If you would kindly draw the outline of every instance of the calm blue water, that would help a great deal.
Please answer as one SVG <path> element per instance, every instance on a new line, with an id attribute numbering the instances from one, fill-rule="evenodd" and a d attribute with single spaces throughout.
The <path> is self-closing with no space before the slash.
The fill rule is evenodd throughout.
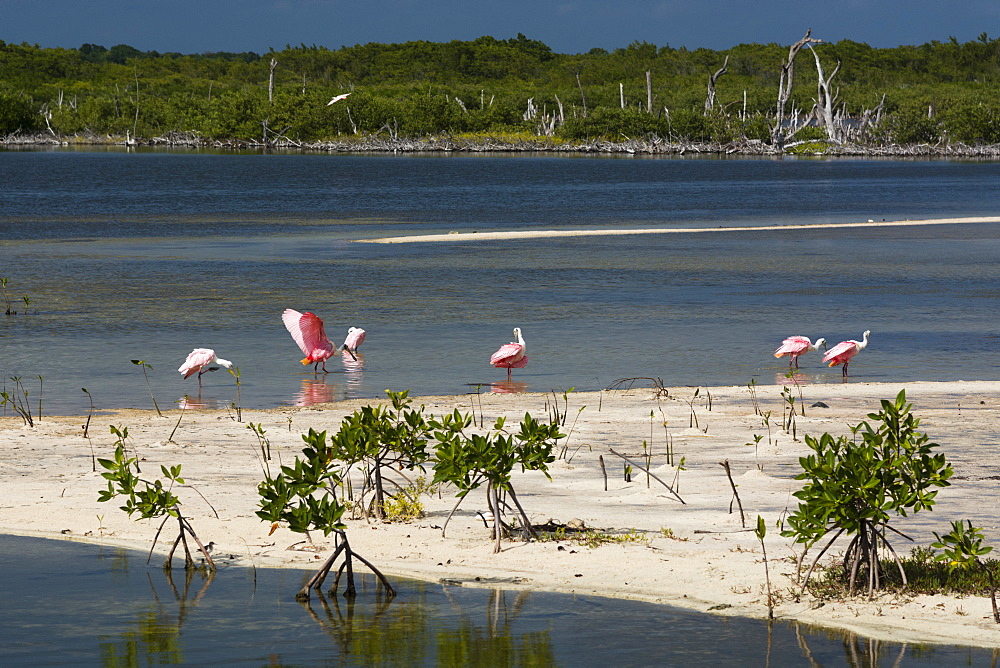
<path id="1" fill-rule="evenodd" d="M 152 405 L 137 358 L 153 365 L 149 383 L 162 408 L 198 392 L 195 380 L 183 381 L 175 370 L 193 347 L 211 347 L 241 368 L 243 407 L 261 407 L 376 396 L 389 387 L 421 394 L 466 392 L 477 385 L 500 390 L 599 389 L 624 376 L 660 376 L 667 385 L 779 383 L 787 364 L 770 354 L 786 335 L 824 336 L 832 343 L 872 331 L 871 345 L 850 365 L 853 381 L 971 380 L 996 378 L 1000 305 L 1000 225 L 691 234 L 391 245 L 352 243 L 366 237 L 476 230 L 739 226 L 992 215 L 1000 213 L 1000 163 L 970 161 L 655 158 L 563 156 L 413 156 L 249 155 L 102 150 L 0 151 L 0 271 L 18 311 L 29 294 L 30 313 L 0 318 L 0 375 L 21 377 L 34 402 L 41 383 L 45 413 L 82 413 L 90 406 L 80 388 L 88 388 L 98 408 Z M 330 375 L 315 377 L 297 362 L 302 356 L 281 324 L 280 312 L 289 307 L 318 313 L 339 343 L 350 325 L 369 331 L 359 364 L 329 363 Z M 532 362 L 514 374 L 514 388 L 486 361 L 516 325 L 523 329 Z M 218 372 L 205 376 L 202 404 L 223 407 L 235 399 L 234 379 Z M 802 373 L 812 382 L 841 382 L 840 369 L 826 369 L 815 353 L 802 359 Z"/>
<path id="2" fill-rule="evenodd" d="M 310 574 L 306 571 L 223 567 L 212 577 L 175 568 L 169 575 L 160 568 L 161 556 L 147 566 L 146 555 L 108 547 L 0 535 L 0 567 L 4 573 L 0 611 L 0 666 L 92 665 L 183 665 L 548 666 L 621 665 L 638 666 L 745 665 L 749 666 L 838 665 L 890 666 L 995 665 L 995 651 L 949 646 L 907 646 L 779 621 L 769 628 L 765 621 L 697 614 L 665 606 L 573 595 L 463 588 L 393 578 L 400 595 L 387 604 L 376 591 L 372 578 L 364 578 L 353 606 L 340 597 L 316 597 L 307 605 L 297 603 L 293 596 Z"/>

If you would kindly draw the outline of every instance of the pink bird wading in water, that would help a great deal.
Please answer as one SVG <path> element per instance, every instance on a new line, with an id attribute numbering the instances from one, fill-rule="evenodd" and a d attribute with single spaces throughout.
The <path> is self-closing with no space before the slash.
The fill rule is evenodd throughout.
<path id="1" fill-rule="evenodd" d="M 490 364 L 497 368 L 506 368 L 508 373 L 508 380 L 511 380 L 511 368 L 522 368 L 526 366 L 528 362 L 528 358 L 526 355 L 526 344 L 522 336 L 521 329 L 516 327 L 513 330 L 515 341 L 501 346 L 490 358 Z"/>
<path id="2" fill-rule="evenodd" d="M 228 369 L 232 369 L 232 363 L 226 360 L 217 357 L 214 350 L 206 348 L 195 348 L 187 357 L 184 363 L 180 366 L 178 370 L 185 379 L 197 373 L 200 391 L 202 387 L 202 374 L 209 372 L 216 371 L 220 366 Z"/>
<path id="3" fill-rule="evenodd" d="M 322 319 L 310 312 L 301 313 L 292 309 L 286 309 L 282 314 L 282 319 L 286 328 L 301 350 L 307 356 L 300 362 L 304 365 L 313 364 L 315 373 L 322 364 L 323 373 L 328 373 L 324 362 L 336 353 L 336 348 L 326 335 Z"/>
<path id="4" fill-rule="evenodd" d="M 366 332 L 364 329 L 355 327 L 350 327 L 342 348 L 352 352 L 357 352 L 358 347 L 364 342 L 366 336 Z"/>
<path id="5" fill-rule="evenodd" d="M 808 337 L 802 336 L 792 336 L 784 339 L 780 347 L 775 350 L 774 355 L 777 358 L 787 355 L 789 356 L 789 367 L 798 368 L 798 357 L 807 352 L 812 350 L 816 350 L 822 345 L 826 344 L 825 338 L 819 338 L 813 344 Z"/>
<path id="6" fill-rule="evenodd" d="M 841 364 L 843 365 L 843 377 L 848 377 L 848 365 L 852 358 L 861 351 L 866 348 L 869 342 L 870 330 L 865 330 L 862 341 L 851 340 L 843 341 L 827 351 L 822 360 L 831 367 Z"/>

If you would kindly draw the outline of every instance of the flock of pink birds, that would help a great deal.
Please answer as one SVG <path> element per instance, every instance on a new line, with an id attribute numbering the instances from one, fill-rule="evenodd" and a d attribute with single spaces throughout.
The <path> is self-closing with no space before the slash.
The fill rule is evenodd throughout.
<path id="1" fill-rule="evenodd" d="M 356 360 L 355 353 L 366 337 L 365 329 L 350 327 L 342 347 L 334 345 L 325 332 L 323 320 L 311 312 L 302 313 L 293 309 L 286 309 L 282 314 L 283 323 L 306 358 L 300 360 L 303 365 L 313 364 L 314 372 L 322 371 L 328 373 L 325 362 L 339 352 L 347 353 Z M 207 348 L 195 348 L 178 370 L 185 379 L 197 373 L 200 391 L 202 384 L 202 375 L 222 368 L 231 369 L 232 363 L 217 356 L 214 350 Z M 514 328 L 514 341 L 503 345 L 491 356 L 490 363 L 497 368 L 506 368 L 510 380 L 512 368 L 524 368 L 528 362 L 525 343 L 520 328 Z"/>
<path id="2" fill-rule="evenodd" d="M 314 372 L 328 373 L 325 362 L 339 352 L 347 353 L 356 360 L 355 353 L 366 337 L 365 329 L 350 326 L 345 341 L 341 346 L 337 346 L 326 336 L 323 320 L 311 312 L 302 313 L 293 309 L 286 309 L 282 314 L 283 323 L 306 358 L 300 360 L 303 365 L 313 364 Z M 510 382 L 512 369 L 526 367 L 529 359 L 526 353 L 526 345 L 521 329 L 517 327 L 513 328 L 514 340 L 501 346 L 490 358 L 490 364 L 496 368 L 505 368 Z M 206 348 L 195 348 L 178 370 L 185 379 L 197 373 L 200 390 L 202 374 L 221 368 L 232 369 L 232 363 L 216 356 L 214 350 Z M 861 351 L 866 348 L 869 342 L 870 331 L 865 331 L 861 341 L 853 340 L 842 341 L 825 352 L 822 361 L 832 367 L 842 364 L 842 375 L 847 378 L 849 362 Z M 818 349 L 827 342 L 823 337 L 813 342 L 806 336 L 792 336 L 785 339 L 773 354 L 777 358 L 789 356 L 789 367 L 798 368 L 798 358 L 809 351 Z"/>
<path id="3" fill-rule="evenodd" d="M 848 364 L 857 354 L 866 348 L 869 342 L 870 330 L 863 332 L 862 340 L 846 340 L 839 343 L 825 352 L 822 361 L 830 367 L 842 365 L 842 376 L 848 377 Z M 785 339 L 774 354 L 776 358 L 789 355 L 789 366 L 798 368 L 798 357 L 812 350 L 816 350 L 821 346 L 825 346 L 825 338 L 818 338 L 814 343 L 806 336 L 792 336 Z"/>

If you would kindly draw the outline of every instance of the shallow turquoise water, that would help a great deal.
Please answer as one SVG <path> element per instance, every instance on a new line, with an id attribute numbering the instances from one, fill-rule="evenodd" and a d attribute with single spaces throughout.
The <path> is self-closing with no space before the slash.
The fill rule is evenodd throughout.
<path id="1" fill-rule="evenodd" d="M 261 407 L 380 395 L 388 387 L 423 394 L 473 391 L 599 389 L 622 377 L 658 376 L 668 385 L 709 385 L 783 382 L 786 365 L 770 355 L 785 335 L 802 334 L 835 342 L 872 330 L 872 345 L 851 365 L 852 381 L 994 379 L 1000 305 L 1000 225 L 749 232 L 388 245 L 354 243 L 355 238 L 477 230 L 735 226 L 988 215 L 1000 212 L 1000 164 L 983 162 L 933 161 L 627 158 L 623 157 L 234 155 L 188 152 L 0 151 L 0 176 L 9 187 L 0 192 L 0 267 L 16 309 L 29 294 L 29 313 L 0 318 L 0 375 L 21 377 L 34 402 L 40 386 L 46 413 L 81 413 L 90 405 L 80 388 L 88 388 L 98 408 L 151 405 L 144 377 L 131 358 L 149 362 L 151 388 L 162 407 L 198 393 L 195 381 L 183 382 L 176 370 L 192 347 L 211 347 L 241 368 L 241 404 Z M 315 376 L 297 362 L 302 357 L 280 322 L 280 312 L 289 307 L 318 313 L 338 343 L 351 325 L 368 330 L 359 365 L 332 361 L 329 375 Z M 486 362 L 515 326 L 522 327 L 532 361 L 505 386 L 506 374 Z M 223 407 L 236 399 L 234 378 L 218 373 L 206 376 L 200 403 Z M 810 383 L 841 382 L 840 369 L 826 369 L 815 353 L 802 359 L 802 374 Z"/>

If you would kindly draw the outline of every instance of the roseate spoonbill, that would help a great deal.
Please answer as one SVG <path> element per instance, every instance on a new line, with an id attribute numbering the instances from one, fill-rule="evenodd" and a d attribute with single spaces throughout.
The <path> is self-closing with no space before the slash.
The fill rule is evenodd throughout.
<path id="1" fill-rule="evenodd" d="M 526 366 L 528 362 L 528 358 L 526 355 L 526 346 L 520 327 L 515 327 L 513 330 L 515 341 L 501 346 L 490 358 L 490 363 L 497 368 L 506 368 L 508 372 L 508 380 L 511 380 L 511 368 L 522 368 Z"/>
<path id="2" fill-rule="evenodd" d="M 313 364 L 316 373 L 321 365 L 324 373 L 328 373 L 325 367 L 325 361 L 335 353 L 336 348 L 326 335 L 322 319 L 310 312 L 302 313 L 292 309 L 286 309 L 282 314 L 283 323 L 301 350 L 307 356 L 300 362 L 304 365 Z"/>
<path id="3" fill-rule="evenodd" d="M 198 374 L 199 390 L 202 388 L 202 381 L 201 377 L 204 373 L 218 370 L 220 366 L 229 369 L 233 367 L 231 362 L 217 357 L 214 350 L 206 348 L 195 348 L 187 357 L 185 361 L 178 369 L 185 379 L 196 373 Z"/>
<path id="4" fill-rule="evenodd" d="M 350 327 L 342 348 L 352 352 L 357 352 L 358 347 L 364 342 L 366 336 L 366 332 L 364 329 L 355 327 Z"/>
<path id="5" fill-rule="evenodd" d="M 326 106 L 330 106 L 337 102 L 347 98 L 351 93 L 349 92 L 335 96 L 328 102 Z"/>
<path id="6" fill-rule="evenodd" d="M 816 350 L 822 345 L 826 344 L 825 338 L 818 338 L 814 344 L 808 337 L 802 336 L 790 336 L 783 341 L 781 346 L 775 350 L 774 355 L 777 358 L 787 355 L 789 356 L 789 366 L 792 367 L 794 362 L 795 368 L 798 368 L 798 357 L 811 350 Z"/>
<path id="7" fill-rule="evenodd" d="M 866 348 L 869 342 L 870 330 L 866 330 L 863 335 L 863 341 L 851 340 L 842 341 L 827 351 L 822 360 L 825 363 L 829 362 L 828 367 L 843 364 L 843 376 L 848 377 L 848 365 L 851 359 L 861 351 Z"/>

